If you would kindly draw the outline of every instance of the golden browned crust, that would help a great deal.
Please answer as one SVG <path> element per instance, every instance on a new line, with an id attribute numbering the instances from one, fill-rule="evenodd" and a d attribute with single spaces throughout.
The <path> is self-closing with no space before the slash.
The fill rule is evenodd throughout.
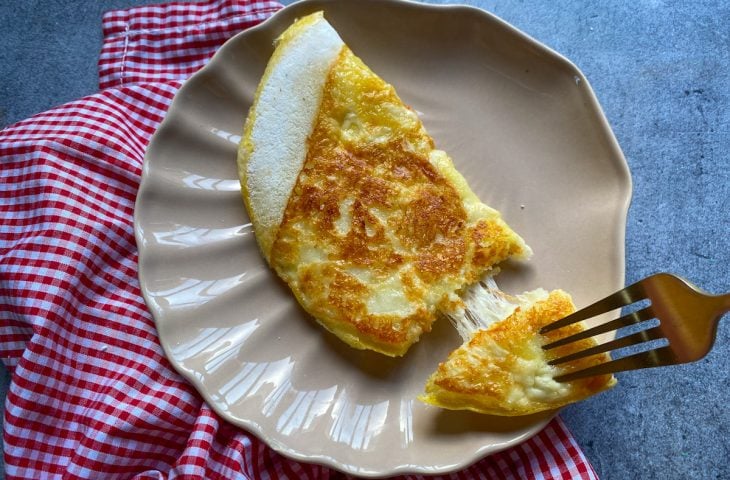
<path id="1" fill-rule="evenodd" d="M 392 87 L 375 75 L 345 46 L 326 80 L 323 100 L 309 141 L 306 160 L 291 195 L 271 251 L 271 265 L 288 284 L 305 309 L 330 330 L 351 345 L 360 348 L 369 348 L 391 355 L 402 355 L 422 332 L 429 331 L 440 307 L 453 306 L 453 295 L 467 284 L 475 282 L 493 265 L 511 256 L 525 255 L 527 248 L 495 211 L 479 202 L 442 151 L 438 153 L 416 114 L 402 103 Z"/>
<path id="2" fill-rule="evenodd" d="M 495 415 L 524 415 L 556 408 L 585 398 L 613 386 L 616 382 L 612 375 L 597 376 L 565 383 L 554 382 L 553 376 L 588 367 L 609 360 L 608 354 L 595 355 L 561 366 L 552 367 L 547 364 L 550 360 L 596 345 L 592 338 L 547 351 L 540 348 L 546 343 L 583 330 L 583 325 L 576 324 L 542 335 L 538 333 L 540 328 L 573 312 L 574 307 L 570 298 L 564 291 L 553 291 L 546 300 L 538 302 L 525 309 L 518 308 L 511 316 L 487 329 L 479 331 L 468 341 L 449 355 L 428 380 L 423 401 L 440 407 L 452 409 L 467 409 Z"/>

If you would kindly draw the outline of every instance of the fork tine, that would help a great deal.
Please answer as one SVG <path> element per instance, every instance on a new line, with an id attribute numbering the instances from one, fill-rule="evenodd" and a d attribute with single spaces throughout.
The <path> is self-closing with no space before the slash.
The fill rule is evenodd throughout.
<path id="1" fill-rule="evenodd" d="M 567 316 L 562 319 L 545 326 L 539 332 L 543 334 L 563 327 L 633 303 L 646 298 L 643 286 L 641 282 L 637 282 L 602 299 Z"/>
<path id="2" fill-rule="evenodd" d="M 549 361 L 548 365 L 556 365 L 579 359 L 596 354 L 608 352 L 620 348 L 630 346 L 657 339 L 664 338 L 661 330 L 658 326 L 650 329 L 645 330 L 602 344 L 556 359 Z"/>
<path id="3" fill-rule="evenodd" d="M 565 345 L 580 340 L 592 337 L 599 334 L 611 331 L 627 326 L 639 323 L 650 319 L 654 317 L 654 312 L 651 306 L 637 311 L 600 325 L 582 331 L 558 340 L 541 347 L 546 350 Z"/>
<path id="4" fill-rule="evenodd" d="M 676 363 L 676 357 L 669 346 L 665 346 L 658 349 L 650 350 L 600 364 L 577 371 L 555 377 L 554 379 L 559 382 L 566 382 L 583 378 L 600 375 L 615 373 L 628 370 L 633 370 L 672 364 Z"/>

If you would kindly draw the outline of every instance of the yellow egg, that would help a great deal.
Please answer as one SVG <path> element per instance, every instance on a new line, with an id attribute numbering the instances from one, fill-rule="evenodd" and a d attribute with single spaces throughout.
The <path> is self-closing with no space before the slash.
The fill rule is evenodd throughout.
<path id="1" fill-rule="evenodd" d="M 238 167 L 243 196 L 262 254 L 276 273 L 285 281 L 302 307 L 324 327 L 352 347 L 372 350 L 391 356 L 402 356 L 443 314 L 451 319 L 466 341 L 432 375 L 422 400 L 446 408 L 461 408 L 505 415 L 522 414 L 562 405 L 612 385 L 613 377 L 564 385 L 551 380 L 554 372 L 541 348 L 538 327 L 573 309 L 568 295 L 561 292 L 533 292 L 520 297 L 507 297 L 493 286 L 486 290 L 479 286 L 495 272 L 495 265 L 509 258 L 527 258 L 532 252 L 496 211 L 480 201 L 444 151 L 437 150 L 416 112 L 401 101 L 395 90 L 356 57 L 319 12 L 300 19 L 281 35 L 260 83 L 247 118 L 238 155 Z M 466 314 L 468 308 L 478 313 L 480 321 Z"/>
<path id="2" fill-rule="evenodd" d="M 438 312 L 453 309 L 459 298 L 453 295 L 509 256 L 524 257 L 530 250 L 501 218 L 498 212 L 480 202 L 444 152 L 437 150 L 415 112 L 401 101 L 393 87 L 382 80 L 344 45 L 322 18 L 320 14 L 299 20 L 280 40 L 247 124 L 241 167 L 245 193 L 257 192 L 247 198 L 257 233 L 264 241 L 262 248 L 272 267 L 287 283 L 303 307 L 325 327 L 353 347 L 370 349 L 389 355 L 401 355 L 430 328 Z M 258 147 L 274 135 L 263 135 L 262 122 L 276 122 L 276 129 L 290 128 L 289 123 L 302 118 L 302 134 L 277 157 L 260 162 L 268 168 L 273 162 L 285 163 L 291 168 L 264 172 L 261 165 L 250 168 Z M 261 94 L 274 85 L 279 92 L 290 92 L 292 97 L 303 90 L 316 107 L 282 115 L 284 107 L 265 105 Z M 327 68 L 307 69 L 316 62 L 307 55 L 329 42 Z M 279 199 L 271 194 L 279 190 L 271 176 L 285 174 L 292 180 Z M 259 221 L 262 216 L 281 207 L 282 213 L 268 224 Z M 318 75 L 316 87 L 301 87 L 302 79 Z M 279 95 L 265 101 L 281 103 L 301 101 Z M 309 44 L 309 50 L 298 53 L 300 43 Z M 278 115 L 261 116 L 264 107 Z"/>

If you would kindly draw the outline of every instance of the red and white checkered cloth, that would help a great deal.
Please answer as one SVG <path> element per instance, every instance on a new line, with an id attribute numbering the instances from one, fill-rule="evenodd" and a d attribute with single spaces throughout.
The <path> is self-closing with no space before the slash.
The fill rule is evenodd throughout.
<path id="1" fill-rule="evenodd" d="M 174 3 L 109 12 L 103 17 L 104 43 L 99 62 L 101 92 L 22 121 L 0 132 L 0 356 L 12 373 L 4 420 L 5 463 L 8 478 L 126 478 L 145 479 L 184 478 L 300 479 L 342 478 L 342 474 L 324 467 L 292 461 L 277 454 L 252 435 L 223 421 L 170 366 L 159 344 L 154 324 L 140 294 L 132 219 L 145 148 L 184 79 L 200 68 L 226 39 L 266 18 L 281 6 L 269 1 L 218 0 L 199 3 Z M 597 476 L 564 424 L 557 418 L 535 437 L 512 449 L 487 457 L 466 470 L 444 478 L 584 478 L 593 479 Z"/>

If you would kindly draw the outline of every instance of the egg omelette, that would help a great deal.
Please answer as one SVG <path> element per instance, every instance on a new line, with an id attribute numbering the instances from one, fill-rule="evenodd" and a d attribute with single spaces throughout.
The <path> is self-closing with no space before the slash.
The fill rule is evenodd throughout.
<path id="1" fill-rule="evenodd" d="M 515 303 L 502 294 L 486 296 L 473 286 L 497 271 L 495 265 L 509 258 L 527 258 L 532 251 L 504 221 L 498 212 L 479 201 L 446 153 L 437 149 L 416 113 L 402 102 L 393 87 L 376 75 L 347 47 L 320 12 L 299 19 L 278 38 L 247 118 L 238 154 L 238 167 L 243 197 L 263 255 L 274 271 L 285 281 L 302 307 L 328 330 L 352 347 L 372 350 L 391 356 L 402 356 L 430 327 L 440 313 L 451 318 L 466 340 L 431 376 L 421 400 L 445 408 L 464 408 L 493 414 L 514 415 L 552 408 L 610 387 L 613 376 L 601 382 L 576 384 L 561 390 L 547 380 L 546 357 L 533 349 L 541 338 L 534 327 L 548 322 L 573 306 L 561 293 L 527 295 Z M 475 306 L 468 296 L 490 306 L 493 325 L 473 324 L 465 313 Z M 511 361 L 514 353 L 527 355 L 534 365 L 520 373 L 523 363 Z M 499 394 L 479 388 L 504 382 Z M 527 395 L 541 388 L 541 382 L 549 385 L 542 397 Z M 484 363 L 495 363 L 494 369 L 483 370 Z M 518 395 L 527 396 L 527 401 L 513 402 Z"/>

